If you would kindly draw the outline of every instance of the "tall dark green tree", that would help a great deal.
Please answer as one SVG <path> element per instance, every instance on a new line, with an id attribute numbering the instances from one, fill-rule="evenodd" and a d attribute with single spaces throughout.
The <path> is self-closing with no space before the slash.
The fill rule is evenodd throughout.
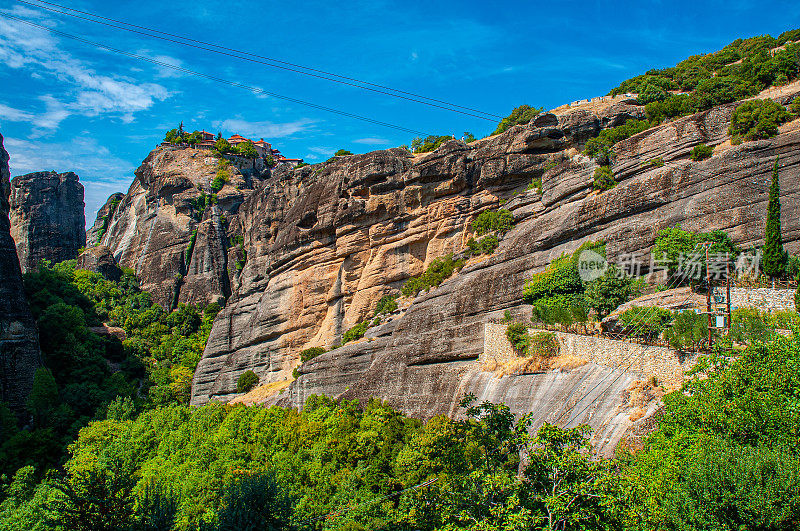
<path id="1" fill-rule="evenodd" d="M 788 256 L 782 244 L 781 223 L 780 191 L 778 177 L 779 158 L 775 160 L 772 177 L 772 181 L 769 194 L 769 198 L 762 263 L 762 271 L 769 277 L 773 279 L 783 276 L 786 270 Z"/>

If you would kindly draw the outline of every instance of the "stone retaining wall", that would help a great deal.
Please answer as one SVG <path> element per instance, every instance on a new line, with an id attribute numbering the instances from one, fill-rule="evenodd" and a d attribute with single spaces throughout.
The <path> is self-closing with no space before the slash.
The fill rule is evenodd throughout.
<path id="1" fill-rule="evenodd" d="M 556 335 L 560 344 L 560 355 L 570 355 L 601 365 L 617 369 L 621 368 L 629 372 L 637 373 L 644 379 L 654 375 L 661 384 L 669 388 L 678 388 L 684 380 L 684 374 L 696 361 L 698 354 L 690 353 L 681 353 L 672 349 L 598 337 L 559 332 L 550 332 Z M 483 362 L 490 360 L 505 361 L 518 356 L 506 337 L 507 324 L 485 323 L 484 350 L 478 361 Z M 529 328 L 527 333 L 534 334 L 543 330 Z"/>
<path id="2" fill-rule="evenodd" d="M 796 310 L 794 296 L 795 298 L 795 290 L 789 289 L 755 288 L 737 288 L 731 287 L 731 304 L 733 308 L 742 307 L 755 307 L 767 311 Z"/>

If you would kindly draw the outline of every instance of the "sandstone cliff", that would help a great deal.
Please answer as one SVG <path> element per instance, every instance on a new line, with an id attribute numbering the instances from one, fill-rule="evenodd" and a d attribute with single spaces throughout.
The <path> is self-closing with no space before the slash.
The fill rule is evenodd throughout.
<path id="1" fill-rule="evenodd" d="M 0 399 L 8 404 L 15 412 L 20 413 L 24 410 L 25 402 L 31 390 L 35 371 L 41 364 L 37 329 L 27 303 L 23 289 L 21 271 L 16 252 L 16 245 L 10 234 L 9 207 L 9 196 L 11 192 L 8 163 L 9 157 L 2 145 L 2 136 L 0 136 Z"/>
<path id="2" fill-rule="evenodd" d="M 69 172 L 59 174 L 53 171 L 48 172 L 37 172 L 15 177 L 11 182 L 10 214 L 11 234 L 15 241 L 17 253 L 22 271 L 26 272 L 36 268 L 40 260 L 47 260 L 54 263 L 77 258 L 79 249 L 85 245 L 84 190 L 76 174 Z"/>
<path id="3" fill-rule="evenodd" d="M 434 153 L 415 157 L 399 149 L 339 158 L 328 164 L 276 174 L 244 202 L 234 223 L 240 227 L 247 261 L 228 305 L 218 317 L 194 379 L 192 402 L 234 398 L 236 378 L 245 370 L 254 369 L 265 383 L 289 378 L 303 347 L 338 344 L 343 331 L 370 316 L 379 297 L 420 272 L 436 257 L 462 250 L 470 234 L 469 223 L 481 211 L 504 203 L 517 222 L 493 256 L 468 266 L 437 288 L 417 297 L 401 317 L 368 332 L 369 339 L 323 354 L 299 368 L 300 376 L 279 398 L 281 404 L 300 406 L 311 393 L 356 398 L 381 397 L 415 417 L 458 413 L 457 402 L 466 393 L 509 404 L 516 413 L 536 411 L 538 422 L 557 420 L 567 408 L 572 424 L 588 423 L 597 430 L 596 441 L 608 452 L 631 426 L 624 400 L 626 386 L 644 375 L 634 367 L 607 367 L 589 363 L 574 370 L 497 378 L 481 371 L 476 361 L 483 349 L 483 325 L 508 308 L 525 315 L 521 302 L 524 280 L 563 251 L 572 251 L 586 240 L 605 239 L 611 260 L 621 253 L 648 252 L 659 229 L 679 224 L 690 230 L 725 229 L 742 246 L 759 244 L 762 237 L 769 175 L 776 156 L 780 154 L 784 233 L 792 251 L 800 238 L 798 173 L 800 133 L 791 122 L 773 139 L 730 146 L 727 134 L 733 103 L 662 125 L 619 143 L 613 169 L 618 186 L 603 193 L 592 192 L 591 179 L 597 164 L 577 151 L 598 129 L 641 114 L 640 107 L 618 102 L 604 110 L 542 115 L 532 123 L 472 144 L 449 142 Z M 715 156 L 699 163 L 689 160 L 689 151 L 699 142 L 718 147 Z M 527 186 L 535 176 L 543 179 L 541 195 Z M 647 163 L 661 157 L 664 167 Z"/>
<path id="4" fill-rule="evenodd" d="M 153 151 L 136 171 L 133 183 L 125 196 L 112 196 L 100 212 L 91 233 L 97 243 L 108 247 L 121 267 L 133 268 L 140 280 L 142 289 L 152 292 L 154 301 L 168 308 L 182 302 L 203 304 L 227 298 L 230 294 L 227 225 L 248 193 L 261 181 L 259 176 L 241 173 L 236 167 L 226 167 L 227 181 L 218 192 L 212 193 L 212 184 L 219 171 L 218 162 L 208 151 L 162 147 Z"/>

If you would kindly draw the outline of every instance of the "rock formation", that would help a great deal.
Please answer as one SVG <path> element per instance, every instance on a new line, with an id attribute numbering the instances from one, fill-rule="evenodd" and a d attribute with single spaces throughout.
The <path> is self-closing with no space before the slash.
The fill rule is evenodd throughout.
<path id="1" fill-rule="evenodd" d="M 124 193 L 116 192 L 110 196 L 102 207 L 98 210 L 95 222 L 89 230 L 87 230 L 86 237 L 87 246 L 91 246 L 99 244 L 102 237 L 105 233 L 118 205 L 124 197 Z"/>
<path id="2" fill-rule="evenodd" d="M 104 278 L 114 281 L 119 281 L 122 275 L 122 271 L 116 262 L 109 248 L 105 246 L 99 245 L 100 246 L 91 247 L 85 250 L 79 255 L 76 265 L 77 268 L 92 271 L 101 274 Z"/>
<path id="3" fill-rule="evenodd" d="M 36 268 L 40 260 L 47 260 L 54 263 L 77 258 L 79 249 L 85 246 L 84 189 L 75 173 L 69 172 L 59 174 L 53 171 L 48 172 L 37 172 L 15 177 L 11 182 L 10 216 L 11 234 L 16 243 L 16 249 L 22 271 L 26 272 Z"/>
<path id="4" fill-rule="evenodd" d="M 21 413 L 33 384 L 34 371 L 41 365 L 37 329 L 26 300 L 23 288 L 21 271 L 16 251 L 16 245 L 10 234 L 9 209 L 9 197 L 11 190 L 8 165 L 9 157 L 2 145 L 2 136 L 0 136 L 0 376 L 0 400 L 6 403 L 17 413 Z"/>
<path id="5" fill-rule="evenodd" d="M 154 301 L 169 309 L 180 302 L 204 304 L 226 298 L 230 295 L 227 230 L 228 219 L 233 217 L 246 196 L 260 180 L 259 176 L 241 173 L 234 165 L 224 169 L 228 176 L 222 188 L 214 194 L 211 185 L 220 171 L 217 160 L 207 151 L 185 148 L 159 147 L 150 154 L 136 171 L 134 181 L 125 196 L 112 196 L 100 212 L 91 232 L 96 242 L 109 248 L 120 266 L 134 269 L 143 289 L 150 291 Z"/>
<path id="6" fill-rule="evenodd" d="M 539 422 L 557 420 L 567 407 L 572 424 L 589 423 L 597 430 L 596 439 L 605 449 L 612 448 L 632 423 L 624 410 L 623 389 L 642 374 L 633 367 L 605 367 L 589 364 L 565 373 L 548 373 L 494 378 L 475 363 L 483 349 L 483 328 L 488 318 L 521 309 L 523 282 L 560 253 L 574 251 L 583 241 L 605 239 L 610 260 L 626 253 L 648 253 L 659 229 L 679 224 L 691 230 L 725 229 L 741 246 L 754 246 L 763 238 L 763 219 L 767 198 L 766 182 L 775 156 L 781 155 L 781 185 L 786 243 L 794 250 L 800 237 L 798 172 L 800 137 L 796 122 L 785 125 L 777 138 L 730 147 L 727 132 L 733 103 L 656 127 L 620 143 L 612 169 L 619 185 L 599 194 L 590 186 L 597 163 L 578 153 L 582 142 L 603 126 L 618 123 L 617 115 L 638 116 L 636 107 L 618 104 L 604 116 L 584 111 L 542 115 L 533 123 L 469 145 L 451 141 L 432 154 L 414 156 L 397 149 L 337 159 L 329 164 L 276 174 L 244 202 L 234 223 L 240 226 L 247 260 L 229 304 L 218 317 L 194 379 L 192 403 L 233 398 L 236 378 L 245 370 L 254 369 L 264 383 L 288 378 L 303 347 L 336 345 L 346 329 L 370 316 L 380 295 L 394 291 L 410 276 L 419 274 L 432 259 L 462 250 L 470 234 L 469 223 L 480 211 L 506 203 L 517 223 L 490 258 L 474 263 L 437 288 L 417 297 L 402 317 L 368 332 L 370 339 L 326 353 L 299 367 L 300 376 L 280 398 L 282 404 L 300 406 L 311 393 L 354 398 L 381 397 L 411 415 L 457 414 L 459 398 L 466 393 L 508 403 L 516 413 L 537 411 Z M 717 147 L 717 155 L 701 163 L 689 160 L 689 151 L 700 142 Z M 542 195 L 527 187 L 532 179 L 542 177 Z M 647 163 L 660 157 L 665 165 Z"/>
<path id="7" fill-rule="evenodd" d="M 262 384 L 290 380 L 296 368 L 299 378 L 269 401 L 300 407 L 311 393 L 363 399 L 375 396 L 421 419 L 437 414 L 457 415 L 459 401 L 465 394 L 508 403 L 515 413 L 534 412 L 538 422 L 590 423 L 600 448 L 610 452 L 624 434 L 642 428 L 627 415 L 626 388 L 646 375 L 641 367 L 586 364 L 572 369 L 502 377 L 480 370 L 485 323 L 509 310 L 526 320 L 530 311 L 521 303 L 525 280 L 563 252 L 571 252 L 587 240 L 606 240 L 609 259 L 649 251 L 659 229 L 679 224 L 690 230 L 724 229 L 743 247 L 761 243 L 769 173 L 776 156 L 780 155 L 785 244 L 794 252 L 800 239 L 798 171 L 800 132 L 797 121 L 784 125 L 776 138 L 731 146 L 727 132 L 734 103 L 663 124 L 616 144 L 612 170 L 618 186 L 602 193 L 591 189 L 597 163 L 579 152 L 586 141 L 602 130 L 645 115 L 642 107 L 618 97 L 607 104 L 539 115 L 532 123 L 468 144 L 452 140 L 430 154 L 414 155 L 401 148 L 337 158 L 322 164 L 295 169 L 277 168 L 259 184 L 236 173 L 218 196 L 218 204 L 199 213 L 195 206 L 214 174 L 214 162 L 204 151 L 157 149 L 144 161 L 131 188 L 114 213 L 101 242 L 110 247 L 122 265 L 134 268 L 159 301 L 205 302 L 218 295 L 229 299 L 217 318 L 193 382 L 192 404 L 235 398 L 237 377 L 248 368 L 256 371 Z M 307 347 L 339 345 L 346 330 L 372 317 L 377 301 L 420 273 L 436 258 L 462 251 L 472 234 L 470 223 L 480 212 L 502 206 L 512 212 L 516 223 L 492 256 L 472 260 L 457 275 L 418 297 L 392 319 L 368 330 L 366 339 L 332 350 L 300 366 L 299 352 Z M 691 162 L 688 152 L 700 142 L 716 148 L 712 159 Z M 541 178 L 541 193 L 530 183 Z"/>

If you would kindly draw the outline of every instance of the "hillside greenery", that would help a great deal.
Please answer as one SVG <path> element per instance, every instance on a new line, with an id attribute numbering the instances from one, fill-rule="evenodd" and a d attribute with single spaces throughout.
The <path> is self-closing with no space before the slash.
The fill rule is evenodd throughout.
<path id="1" fill-rule="evenodd" d="M 104 417 L 109 404 L 122 399 L 126 407 L 133 411 L 164 404 L 188 402 L 193 372 L 202 354 L 214 317 L 219 310 L 219 304 L 210 305 L 203 310 L 195 306 L 182 304 L 174 311 L 168 312 L 152 302 L 149 293 L 141 291 L 132 270 L 125 270 L 119 282 L 108 281 L 97 273 L 76 269 L 74 260 L 54 265 L 42 262 L 37 271 L 24 275 L 25 293 L 38 326 L 44 367 L 37 372 L 29 408 L 33 425 L 16 425 L 5 406 L 0 406 L 0 417 L 7 420 L 0 434 L 0 474 L 11 474 L 23 465 L 37 465 L 40 470 L 60 464 L 68 444 L 73 441 L 79 429 L 92 420 Z M 121 341 L 113 335 L 99 334 L 103 323 L 123 329 L 127 338 Z"/>
<path id="2" fill-rule="evenodd" d="M 463 421 L 438 416 L 423 424 L 375 400 L 363 404 L 311 396 L 302 410 L 211 404 L 197 408 L 175 403 L 134 414 L 116 401 L 105 416 L 82 429 L 62 470 L 39 480 L 41 463 L 25 465 L 8 477 L 0 510 L 2 529 L 417 529 L 421 530 L 608 529 L 796 529 L 800 512 L 800 431 L 800 408 L 795 407 L 800 383 L 800 329 L 794 335 L 756 341 L 736 358 L 712 355 L 700 365 L 707 376 L 695 378 L 664 398 L 665 410 L 656 431 L 646 438 L 642 450 L 623 450 L 612 460 L 588 456 L 590 430 L 582 425 L 568 430 L 547 424 L 531 430 L 532 416 L 515 417 L 506 406 L 465 398 Z"/>
<path id="3" fill-rule="evenodd" d="M 612 90 L 611 94 L 635 93 L 639 95 L 639 103 L 645 105 L 648 120 L 658 123 L 665 119 L 705 110 L 719 104 L 728 103 L 752 96 L 771 86 L 785 84 L 796 79 L 800 73 L 800 45 L 793 43 L 800 39 L 800 30 L 790 30 L 775 38 L 768 35 L 736 40 L 717 52 L 690 57 L 671 68 L 649 70 L 644 74 L 627 80 Z"/>

